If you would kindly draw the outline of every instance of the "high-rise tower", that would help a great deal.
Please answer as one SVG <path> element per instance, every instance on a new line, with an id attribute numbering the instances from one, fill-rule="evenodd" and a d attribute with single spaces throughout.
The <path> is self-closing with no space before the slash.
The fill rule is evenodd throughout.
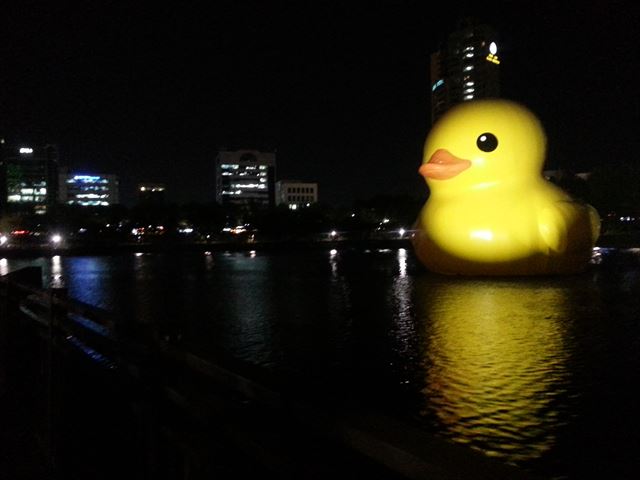
<path id="1" fill-rule="evenodd" d="M 29 211 L 37 213 L 45 213 L 47 208 L 57 203 L 58 179 L 58 166 L 59 148 L 54 145 L 33 146 L 17 145 L 9 145 L 0 140 L 0 212 L 19 211 Z"/>
<path id="2" fill-rule="evenodd" d="M 488 25 L 479 23 L 471 19 L 465 19 L 460 21 L 455 31 L 450 34 L 439 50 L 431 55 L 431 118 L 433 123 L 447 110 L 454 105 L 461 102 L 479 98 L 496 97 L 500 96 L 499 64 L 497 38 L 496 32 Z"/>

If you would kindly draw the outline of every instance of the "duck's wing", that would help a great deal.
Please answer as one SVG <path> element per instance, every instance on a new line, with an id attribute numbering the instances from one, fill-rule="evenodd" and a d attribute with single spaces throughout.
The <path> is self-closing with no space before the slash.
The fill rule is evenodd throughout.
<path id="1" fill-rule="evenodd" d="M 564 253 L 568 250 L 581 250 L 592 247 L 599 236 L 600 228 L 600 220 L 597 212 L 591 205 L 569 200 L 562 200 L 541 209 L 538 216 L 539 231 L 545 244 L 550 251 L 559 254 Z"/>
<path id="2" fill-rule="evenodd" d="M 538 223 L 539 231 L 544 243 L 549 250 L 556 253 L 562 253 L 566 250 L 567 244 L 567 233 L 566 222 L 563 214 L 563 210 L 554 205 L 543 208 L 538 214 Z"/>

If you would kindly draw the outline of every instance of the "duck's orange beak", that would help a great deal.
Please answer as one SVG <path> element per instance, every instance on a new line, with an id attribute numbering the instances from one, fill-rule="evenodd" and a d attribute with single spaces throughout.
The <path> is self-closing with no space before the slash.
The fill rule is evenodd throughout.
<path id="1" fill-rule="evenodd" d="M 454 177 L 471 166 L 471 161 L 459 158 L 455 156 L 445 149 L 438 149 L 433 154 L 427 163 L 422 164 L 418 171 L 425 179 L 444 180 L 449 179 Z"/>

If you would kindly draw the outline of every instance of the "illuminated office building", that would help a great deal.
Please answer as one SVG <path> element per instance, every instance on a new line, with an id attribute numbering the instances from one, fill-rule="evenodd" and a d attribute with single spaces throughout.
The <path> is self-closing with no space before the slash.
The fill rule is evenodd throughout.
<path id="1" fill-rule="evenodd" d="M 318 202 L 318 183 L 304 182 L 297 180 L 281 180 L 276 183 L 276 194 L 275 201 L 276 205 L 286 205 L 293 210 L 300 208 L 308 207 Z"/>
<path id="2" fill-rule="evenodd" d="M 58 179 L 58 167 L 59 149 L 54 145 L 35 146 L 31 145 L 24 145 L 10 146 L 0 139 L 0 211 L 6 212 L 15 211 L 29 211 L 37 213 L 44 213 L 48 207 L 56 203 L 57 199 Z"/>
<path id="3" fill-rule="evenodd" d="M 105 174 L 96 174 L 92 175 L 68 173 L 60 173 L 59 179 L 58 201 L 64 204 L 86 206 L 107 206 L 119 203 L 119 184 L 117 175 Z"/>
<path id="4" fill-rule="evenodd" d="M 275 176 L 276 160 L 275 153 L 261 152 L 254 150 L 238 150 L 234 151 L 219 151 L 216 160 L 216 201 L 223 205 L 262 206 L 273 206 L 275 199 Z"/>
<path id="5" fill-rule="evenodd" d="M 431 115 L 432 123 L 451 107 L 458 103 L 480 98 L 496 97 L 500 96 L 499 63 L 497 36 L 494 30 L 486 24 L 480 24 L 466 18 L 458 24 L 458 28 L 449 35 L 439 50 L 431 55 L 431 66 L 430 70 L 431 84 Z"/>

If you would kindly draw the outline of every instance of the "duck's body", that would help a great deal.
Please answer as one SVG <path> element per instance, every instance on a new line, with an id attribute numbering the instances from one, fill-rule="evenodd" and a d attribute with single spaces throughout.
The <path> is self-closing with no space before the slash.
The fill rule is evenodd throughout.
<path id="1" fill-rule="evenodd" d="M 470 102 L 455 108 L 434 127 L 425 145 L 425 164 L 420 168 L 432 192 L 417 221 L 414 245 L 418 257 L 430 270 L 448 274 L 483 275 L 529 275 L 577 273 L 587 266 L 599 229 L 599 218 L 592 207 L 574 201 L 563 191 L 543 178 L 541 174 L 545 141 L 541 128 L 533 115 L 521 106 L 508 101 L 495 100 Z"/>

